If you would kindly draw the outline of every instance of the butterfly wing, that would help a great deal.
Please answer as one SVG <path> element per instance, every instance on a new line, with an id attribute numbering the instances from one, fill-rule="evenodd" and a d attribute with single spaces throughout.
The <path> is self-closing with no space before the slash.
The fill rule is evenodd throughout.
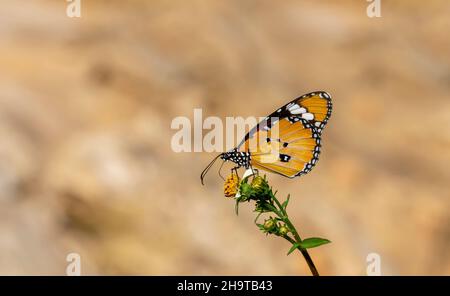
<path id="1" fill-rule="evenodd" d="M 250 152 L 250 165 L 255 168 L 261 169 L 282 175 L 291 178 L 308 173 L 317 162 L 320 152 L 321 133 L 331 115 L 332 109 L 331 97 L 328 93 L 321 91 L 316 91 L 297 98 L 280 108 L 267 117 L 249 132 L 238 146 L 238 151 L 245 152 Z"/>
<path id="2" fill-rule="evenodd" d="M 331 115 L 332 109 L 331 96 L 327 92 L 321 91 L 318 91 L 303 95 L 297 98 L 280 108 L 268 117 L 289 117 L 287 116 L 298 117 L 304 119 L 310 122 L 316 128 L 319 133 L 321 133 L 323 129 Z"/>
<path id="3" fill-rule="evenodd" d="M 300 117 L 288 116 L 290 117 L 279 118 L 271 117 L 258 124 L 255 131 L 249 133 L 243 142 L 238 148 L 241 151 L 250 152 L 250 165 L 254 168 L 261 169 L 282 175 L 291 178 L 308 173 L 317 162 L 320 151 L 320 135 L 316 128 L 308 121 Z"/>

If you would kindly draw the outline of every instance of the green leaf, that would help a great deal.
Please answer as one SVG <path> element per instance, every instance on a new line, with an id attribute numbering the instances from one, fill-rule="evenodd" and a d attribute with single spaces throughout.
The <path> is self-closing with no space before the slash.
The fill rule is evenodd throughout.
<path id="1" fill-rule="evenodd" d="M 290 193 L 287 197 L 287 198 L 282 204 L 282 209 L 285 210 L 286 210 L 287 207 L 289 202 L 290 197 Z"/>
<path id="2" fill-rule="evenodd" d="M 270 208 L 267 206 L 270 205 L 268 202 L 260 200 L 259 199 L 256 203 L 255 207 L 255 211 L 261 213 L 272 212 L 274 207 Z"/>
<path id="3" fill-rule="evenodd" d="M 264 206 L 267 208 L 267 209 L 273 212 L 276 212 L 277 210 L 274 206 L 268 203 Z"/>
<path id="4" fill-rule="evenodd" d="M 317 247 L 321 245 L 327 244 L 331 242 L 330 240 L 322 238 L 309 238 L 302 240 L 302 242 L 298 245 L 302 248 L 307 249 Z"/>
<path id="5" fill-rule="evenodd" d="M 294 243 L 288 252 L 287 255 L 289 255 L 300 246 L 299 243 L 295 243 L 295 245 Z"/>
<path id="6" fill-rule="evenodd" d="M 264 225 L 262 224 L 256 224 L 260 230 L 265 231 Z"/>

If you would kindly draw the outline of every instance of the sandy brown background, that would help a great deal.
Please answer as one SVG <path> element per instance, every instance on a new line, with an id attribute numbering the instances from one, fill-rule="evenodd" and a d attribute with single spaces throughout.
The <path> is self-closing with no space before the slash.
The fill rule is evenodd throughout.
<path id="1" fill-rule="evenodd" d="M 309 274 L 305 263 L 297 253 L 287 257 L 288 244 L 279 239 L 262 235 L 253 224 L 252 206 L 242 205 L 239 217 L 234 214 L 234 202 L 222 196 L 222 182 L 213 169 L 204 188 L 200 185 L 199 174 L 215 153 L 173 153 L 170 146 L 172 119 L 178 116 L 192 117 L 194 107 L 203 109 L 204 116 L 264 116 L 292 98 L 312 90 L 326 90 L 333 95 L 334 112 L 323 136 L 323 152 L 317 167 L 308 175 L 294 180 L 268 175 L 281 196 L 291 193 L 290 215 L 303 236 L 328 237 L 333 243 L 310 251 L 322 275 L 365 275 L 367 253 L 376 252 L 382 257 L 382 274 L 450 274 L 450 2 L 446 0 L 416 1 L 382 1 L 382 18 L 367 18 L 367 1 L 104 1 L 82 0 L 82 19 L 67 18 L 65 1 L 1 1 L 0 6 L 0 245 L 0 274 L 65 274 L 67 253 L 76 252 L 81 255 L 82 274 L 193 274 L 286 275 Z"/>

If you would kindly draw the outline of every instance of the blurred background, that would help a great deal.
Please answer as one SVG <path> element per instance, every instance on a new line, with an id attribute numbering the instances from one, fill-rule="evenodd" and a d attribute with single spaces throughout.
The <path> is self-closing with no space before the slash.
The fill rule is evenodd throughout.
<path id="1" fill-rule="evenodd" d="M 66 16 L 68 2 L 55 0 L 21 1 L 0 0 L 0 274 L 65 275 L 69 252 L 81 254 L 81 274 L 210 275 L 287 275 L 310 274 L 302 257 L 296 253 L 286 257 L 289 245 L 281 239 L 262 235 L 253 223 L 252 205 L 242 205 L 239 217 L 234 214 L 234 200 L 223 197 L 222 180 L 216 175 L 216 166 L 207 177 L 205 186 L 200 186 L 199 173 L 217 153 L 173 153 L 171 121 L 178 116 L 193 117 L 193 108 L 202 108 L 204 116 L 265 116 L 295 97 L 314 90 L 326 90 L 333 96 L 334 112 L 324 133 L 321 159 L 311 174 L 292 180 L 273 175 L 268 178 L 281 197 L 291 193 L 289 214 L 303 237 L 315 236 L 329 238 L 332 243 L 310 251 L 319 271 L 325 275 L 366 275 L 368 253 L 380 254 L 382 275 L 450 274 L 450 38 L 450 2 L 446 0 L 414 1 L 381 1 L 381 19 L 366 16 L 368 1 L 207 1 L 81 0 L 81 19 Z"/>

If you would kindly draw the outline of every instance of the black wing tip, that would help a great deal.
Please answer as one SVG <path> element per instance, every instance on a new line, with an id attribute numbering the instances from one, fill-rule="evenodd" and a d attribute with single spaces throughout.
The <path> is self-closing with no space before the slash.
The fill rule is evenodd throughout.
<path id="1" fill-rule="evenodd" d="M 302 95 L 298 97 L 295 99 L 293 100 L 295 101 L 299 99 L 302 99 L 313 96 L 318 94 L 322 96 L 321 97 L 328 100 L 329 101 L 331 101 L 331 96 L 329 92 L 321 90 L 316 90 L 318 91 L 313 91 Z"/>
<path id="2" fill-rule="evenodd" d="M 329 92 L 321 90 L 322 91 L 315 91 L 310 93 L 310 95 L 316 94 L 323 95 L 320 97 L 327 99 L 327 100 L 331 100 L 331 96 Z"/>

